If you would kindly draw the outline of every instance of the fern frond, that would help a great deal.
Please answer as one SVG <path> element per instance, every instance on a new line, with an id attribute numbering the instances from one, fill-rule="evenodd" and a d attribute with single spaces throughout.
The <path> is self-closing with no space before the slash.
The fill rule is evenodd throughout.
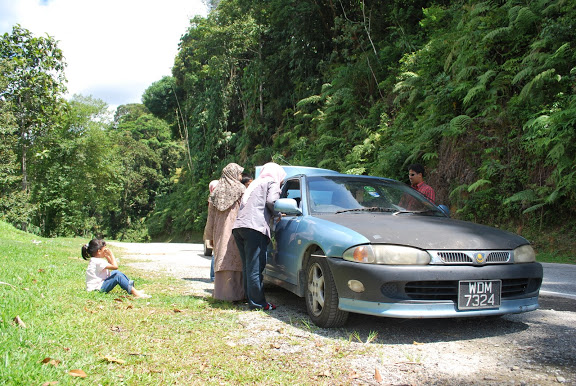
<path id="1" fill-rule="evenodd" d="M 474 192 L 484 186 L 492 184 L 491 183 L 491 181 L 485 179 L 481 179 L 471 184 L 468 188 L 468 192 Z"/>
<path id="2" fill-rule="evenodd" d="M 459 71 L 455 78 L 456 81 L 460 81 L 464 80 L 471 79 L 474 75 L 477 72 L 478 68 L 477 66 L 466 66 Z"/>
<path id="3" fill-rule="evenodd" d="M 482 85 L 486 86 L 490 79 L 496 76 L 497 75 L 496 71 L 492 70 L 488 70 L 483 74 L 478 77 L 478 79 Z"/>
<path id="4" fill-rule="evenodd" d="M 464 133 L 469 127 L 473 122 L 473 119 L 467 115 L 459 115 L 451 120 L 449 125 L 450 131 L 452 135 L 458 135 Z"/>
<path id="5" fill-rule="evenodd" d="M 554 69 L 549 69 L 542 72 L 537 75 L 529 82 L 524 86 L 520 94 L 520 99 L 525 99 L 529 97 L 533 88 L 538 88 L 542 87 L 545 82 L 554 78 L 553 76 L 556 70 Z"/>
<path id="6" fill-rule="evenodd" d="M 484 41 L 495 41 L 499 39 L 505 39 L 510 36 L 510 32 L 513 30 L 509 27 L 501 27 L 496 29 L 495 29 L 484 35 L 485 36 L 481 39 Z"/>
<path id="7" fill-rule="evenodd" d="M 474 98 L 475 97 L 485 90 L 485 89 L 484 85 L 479 85 L 470 89 L 467 94 L 463 100 L 463 105 L 468 105 Z"/>
<path id="8" fill-rule="evenodd" d="M 521 82 L 527 77 L 533 74 L 534 68 L 529 66 L 523 69 L 519 72 L 514 77 L 511 84 L 515 85 Z"/>
<path id="9" fill-rule="evenodd" d="M 477 4 L 473 6 L 472 10 L 470 12 L 470 16 L 475 17 L 480 15 L 492 9 L 493 7 L 492 2 L 490 1 L 486 1 Z"/>
<path id="10" fill-rule="evenodd" d="M 510 197 L 509 197 L 503 201 L 503 204 L 510 204 L 510 203 L 522 201 L 527 202 L 533 202 L 538 200 L 539 198 L 536 193 L 533 189 L 528 189 L 523 191 L 515 193 L 515 194 Z"/>

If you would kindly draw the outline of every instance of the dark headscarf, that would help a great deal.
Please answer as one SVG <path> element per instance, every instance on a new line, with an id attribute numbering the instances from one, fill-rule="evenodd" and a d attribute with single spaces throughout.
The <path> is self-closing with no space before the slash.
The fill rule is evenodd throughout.
<path id="1" fill-rule="evenodd" d="M 229 163 L 222 171 L 222 175 L 216 187 L 210 197 L 210 202 L 220 211 L 224 211 L 228 209 L 241 198 L 245 190 L 245 186 L 240 182 L 239 177 L 243 171 L 244 168 L 235 163 Z"/>

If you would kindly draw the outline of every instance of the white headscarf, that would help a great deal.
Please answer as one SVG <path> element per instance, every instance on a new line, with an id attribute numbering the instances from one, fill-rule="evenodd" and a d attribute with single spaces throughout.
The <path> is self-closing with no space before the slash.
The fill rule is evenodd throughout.
<path id="1" fill-rule="evenodd" d="M 249 185 L 244 194 L 242 198 L 243 204 L 246 204 L 250 196 L 257 186 L 261 184 L 271 182 L 269 181 L 276 182 L 279 186 L 283 180 L 286 176 L 286 173 L 282 167 L 275 163 L 270 162 L 265 164 L 262 168 L 259 176 Z"/>

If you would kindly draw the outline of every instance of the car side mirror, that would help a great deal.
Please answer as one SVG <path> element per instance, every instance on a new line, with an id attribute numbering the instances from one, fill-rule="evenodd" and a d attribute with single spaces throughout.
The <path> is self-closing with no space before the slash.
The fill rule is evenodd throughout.
<path id="1" fill-rule="evenodd" d="M 295 199 L 287 198 L 281 198 L 276 201 L 274 205 L 274 210 L 278 212 L 284 213 L 288 215 L 302 215 L 302 211 L 298 207 L 298 205 Z"/>
<path id="2" fill-rule="evenodd" d="M 438 205 L 438 208 L 445 214 L 449 217 L 450 217 L 450 208 L 449 210 L 448 206 L 441 204 L 443 205 Z"/>

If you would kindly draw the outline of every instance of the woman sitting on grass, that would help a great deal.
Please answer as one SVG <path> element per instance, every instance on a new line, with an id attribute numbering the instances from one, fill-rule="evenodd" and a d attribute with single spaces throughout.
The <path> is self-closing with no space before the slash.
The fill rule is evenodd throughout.
<path id="1" fill-rule="evenodd" d="M 106 241 L 99 239 L 92 239 L 90 242 L 82 247 L 82 257 L 89 262 L 86 272 L 86 287 L 87 291 L 93 291 L 98 290 L 101 292 L 108 293 L 117 285 L 136 298 L 150 298 L 151 296 L 146 294 L 142 291 L 137 290 L 134 286 L 134 281 L 128 279 L 126 275 L 118 270 L 118 264 L 114 255 L 111 250 L 106 247 Z"/>

